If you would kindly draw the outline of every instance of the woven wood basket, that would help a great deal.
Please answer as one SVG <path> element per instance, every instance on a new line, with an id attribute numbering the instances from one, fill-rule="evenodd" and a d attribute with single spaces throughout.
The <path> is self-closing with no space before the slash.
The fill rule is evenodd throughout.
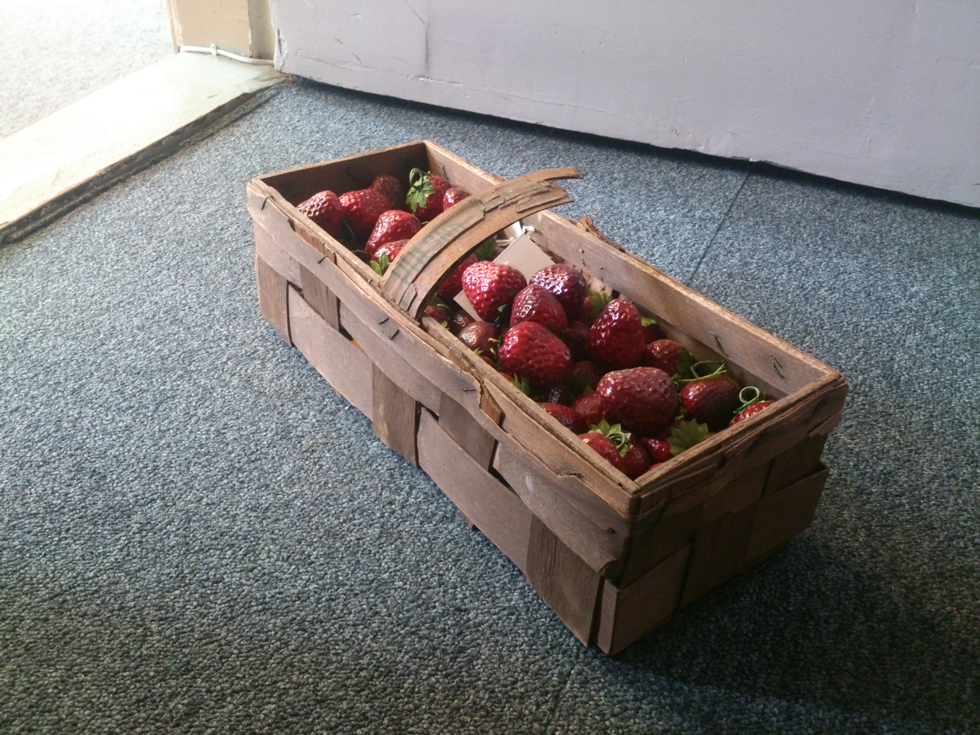
<path id="1" fill-rule="evenodd" d="M 828 433 L 838 424 L 847 389 L 845 379 L 829 367 L 730 313 L 629 254 L 595 230 L 588 219 L 574 223 L 545 210 L 570 199 L 552 180 L 577 175 L 573 168 L 547 171 L 504 182 L 431 142 L 423 141 L 257 178 L 248 184 L 248 208 L 254 225 L 256 274 L 261 312 L 286 342 L 298 349 L 339 394 L 370 418 L 380 439 L 431 477 L 471 526 L 480 530 L 525 573 L 527 580 L 581 642 L 613 655 L 671 617 L 675 611 L 780 549 L 811 523 L 829 471 L 819 461 Z M 535 227 L 534 241 L 556 260 L 574 265 L 632 300 L 642 312 L 657 317 L 668 337 L 684 344 L 698 359 L 722 359 L 738 382 L 757 386 L 778 402 L 768 409 L 712 437 L 633 481 L 621 474 L 429 317 L 419 318 L 426 299 L 446 273 L 487 236 L 518 220 Z M 412 167 L 433 170 L 474 195 L 428 224 L 382 277 L 295 208 L 297 204 L 323 188 L 339 193 L 367 187 L 376 175 L 389 172 L 404 180 Z"/>

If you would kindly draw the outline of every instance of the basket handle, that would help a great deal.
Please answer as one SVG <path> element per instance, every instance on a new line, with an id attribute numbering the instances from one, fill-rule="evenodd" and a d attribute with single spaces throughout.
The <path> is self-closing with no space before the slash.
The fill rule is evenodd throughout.
<path id="1" fill-rule="evenodd" d="M 552 181 L 556 179 L 579 178 L 582 172 L 575 168 L 556 168 L 538 171 L 505 181 L 480 194 L 471 196 L 442 213 L 419 231 L 405 246 L 382 280 L 382 292 L 414 319 L 419 319 L 427 300 L 443 277 L 461 260 L 491 235 L 533 213 L 573 201 L 566 191 Z"/>

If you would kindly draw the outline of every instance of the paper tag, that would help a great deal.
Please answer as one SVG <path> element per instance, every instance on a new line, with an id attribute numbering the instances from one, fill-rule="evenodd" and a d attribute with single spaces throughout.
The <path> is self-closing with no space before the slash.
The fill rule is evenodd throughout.
<path id="1" fill-rule="evenodd" d="M 530 232 L 526 231 L 520 235 L 495 258 L 494 262 L 511 266 L 523 274 L 528 283 L 535 273 L 545 267 L 552 265 L 555 261 L 537 246 L 531 239 Z M 475 310 L 464 292 L 460 292 L 455 298 L 456 303 L 460 305 L 465 311 L 477 320 L 482 320 Z"/>

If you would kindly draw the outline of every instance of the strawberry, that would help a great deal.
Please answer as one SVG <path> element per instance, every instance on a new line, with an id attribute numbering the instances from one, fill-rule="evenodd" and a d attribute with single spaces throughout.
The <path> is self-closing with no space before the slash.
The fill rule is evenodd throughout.
<path id="1" fill-rule="evenodd" d="M 520 291 L 513 300 L 510 322 L 512 326 L 525 321 L 531 321 L 539 323 L 548 328 L 553 332 L 560 335 L 565 331 L 568 325 L 564 309 L 552 293 L 537 285 L 531 284 Z"/>
<path id="2" fill-rule="evenodd" d="M 448 316 L 443 308 L 433 305 L 425 306 L 424 314 L 431 317 L 441 324 L 447 324 Z"/>
<path id="3" fill-rule="evenodd" d="M 477 257 L 473 253 L 464 259 L 445 279 L 439 287 L 436 294 L 445 301 L 451 301 L 463 290 L 462 281 L 462 276 L 468 267 L 478 262 Z"/>
<path id="4" fill-rule="evenodd" d="M 530 278 L 530 283 L 540 286 L 553 294 L 561 304 L 569 318 L 576 318 L 582 309 L 583 299 L 587 293 L 587 284 L 582 273 L 573 267 L 565 264 L 553 264 L 538 271 Z"/>
<path id="5" fill-rule="evenodd" d="M 387 210 L 380 214 L 365 246 L 366 252 L 373 257 L 380 246 L 390 241 L 407 240 L 413 237 L 421 228 L 421 223 L 410 213 L 398 210 Z"/>
<path id="6" fill-rule="evenodd" d="M 642 317 L 641 319 L 644 337 L 644 342 L 648 344 L 662 338 L 663 334 L 657 321 L 650 317 Z"/>
<path id="7" fill-rule="evenodd" d="M 578 435 L 586 444 L 617 469 L 624 474 L 626 473 L 626 467 L 619 452 L 610 440 L 600 433 L 594 432 L 590 432 Z"/>
<path id="8" fill-rule="evenodd" d="M 451 186 L 450 182 L 441 176 L 425 172 L 415 167 L 410 173 L 409 181 L 410 185 L 406 198 L 406 203 L 421 222 L 431 221 L 443 211 L 443 197 L 445 193 Z"/>
<path id="9" fill-rule="evenodd" d="M 586 345 L 587 352 L 591 359 L 618 370 L 634 367 L 639 363 L 645 348 L 640 314 L 634 305 L 623 297 L 609 301 L 590 328 Z"/>
<path id="10" fill-rule="evenodd" d="M 573 363 L 564 384 L 566 388 L 572 395 L 577 397 L 594 390 L 603 374 L 594 362 L 586 360 L 582 360 Z"/>
<path id="11" fill-rule="evenodd" d="M 731 424 L 732 425 L 736 424 L 758 413 L 772 405 L 775 401 L 760 401 L 762 402 L 753 403 L 744 408 L 732 419 Z"/>
<path id="12" fill-rule="evenodd" d="M 535 322 L 523 322 L 507 330 L 504 334 L 498 350 L 498 359 L 501 369 L 526 378 L 534 385 L 547 387 L 563 381 L 571 364 L 571 356 L 566 345 L 545 327 Z"/>
<path id="13" fill-rule="evenodd" d="M 639 367 L 607 373 L 599 382 L 596 392 L 602 396 L 609 408 L 611 419 L 620 423 L 625 427 L 645 435 L 655 434 L 672 422 L 677 408 L 677 393 L 671 377 L 658 368 Z"/>
<path id="14" fill-rule="evenodd" d="M 651 459 L 643 444 L 631 439 L 629 447 L 622 456 L 623 463 L 626 469 L 624 473 L 631 479 L 635 479 L 647 471 L 651 465 Z"/>
<path id="15" fill-rule="evenodd" d="M 711 431 L 718 431 L 729 425 L 733 413 L 740 404 L 739 397 L 740 388 L 736 382 L 723 372 L 723 367 L 710 375 L 687 383 L 680 390 L 679 397 L 686 413 L 699 422 L 706 424 Z"/>
<path id="16" fill-rule="evenodd" d="M 383 174 L 376 177 L 372 182 L 370 188 L 382 193 L 388 201 L 390 205 L 389 209 L 400 209 L 404 206 L 405 196 L 405 190 L 401 183 L 396 177 L 387 174 Z"/>
<path id="17" fill-rule="evenodd" d="M 339 237 L 344 214 L 344 210 L 340 200 L 334 192 L 325 190 L 315 194 L 308 199 L 297 205 L 297 209 L 308 217 L 316 224 L 323 229 L 330 235 L 335 238 Z"/>
<path id="18" fill-rule="evenodd" d="M 569 406 L 546 402 L 538 405 L 556 419 L 564 426 L 574 433 L 578 434 L 583 432 L 586 428 L 581 415 Z"/>
<path id="19" fill-rule="evenodd" d="M 451 316 L 449 320 L 450 328 L 453 333 L 458 335 L 459 332 L 467 325 L 475 322 L 474 318 L 469 313 L 462 309 L 457 309 Z"/>
<path id="20" fill-rule="evenodd" d="M 404 247 L 409 242 L 408 238 L 386 242 L 378 247 L 373 254 L 372 260 L 380 260 L 382 255 L 386 255 L 389 262 L 393 262 Z"/>
<path id="21" fill-rule="evenodd" d="M 670 445 L 666 438 L 656 437 L 642 437 L 641 442 L 654 463 L 661 463 L 670 460 L 673 456 Z"/>
<path id="22" fill-rule="evenodd" d="M 449 209 L 456 204 L 471 196 L 469 192 L 457 187 L 451 187 L 445 191 L 442 198 L 442 212 Z"/>
<path id="23" fill-rule="evenodd" d="M 527 284 L 523 275 L 513 267 L 491 261 L 479 261 L 465 269 L 462 278 L 463 290 L 479 316 L 486 321 L 496 321 L 501 320 L 517 293 L 524 289 Z"/>
<path id="24" fill-rule="evenodd" d="M 405 239 L 383 243 L 374 253 L 370 261 L 371 267 L 380 275 L 384 275 L 391 263 L 410 240 Z"/>
<path id="25" fill-rule="evenodd" d="M 496 355 L 496 351 L 499 344 L 500 330 L 497 325 L 483 321 L 474 321 L 460 330 L 457 336 L 471 350 L 478 350 L 483 354 Z"/>
<path id="26" fill-rule="evenodd" d="M 681 345 L 673 340 L 665 339 L 659 339 L 647 344 L 640 365 L 658 368 L 672 376 L 676 374 L 686 377 L 690 374 L 690 368 L 694 361 L 689 352 Z"/>
<path id="27" fill-rule="evenodd" d="M 373 189 L 363 189 L 342 194 L 339 198 L 340 202 L 343 207 L 344 216 L 358 238 L 363 240 L 369 237 L 378 219 L 382 213 L 390 209 L 390 204 L 383 194 Z"/>
<path id="28" fill-rule="evenodd" d="M 590 326 L 580 321 L 570 321 L 565 332 L 564 340 L 569 347 L 575 360 L 583 360 L 587 357 L 586 348 L 586 343 Z"/>
<path id="29" fill-rule="evenodd" d="M 578 318 L 585 322 L 590 326 L 595 322 L 598 317 L 612 299 L 611 295 L 604 292 L 591 292 L 583 300 Z"/>
<path id="30" fill-rule="evenodd" d="M 609 419 L 609 408 L 601 395 L 596 392 L 587 392 L 574 401 L 572 408 L 581 414 L 587 426 L 598 425 L 601 421 Z"/>

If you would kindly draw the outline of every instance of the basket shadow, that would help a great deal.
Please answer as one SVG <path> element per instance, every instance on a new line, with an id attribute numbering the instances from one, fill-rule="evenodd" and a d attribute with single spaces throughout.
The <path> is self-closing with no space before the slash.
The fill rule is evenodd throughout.
<path id="1" fill-rule="evenodd" d="M 805 536 L 757 568 L 725 584 L 676 614 L 674 619 L 624 651 L 616 661 L 662 677 L 693 684 L 708 685 L 742 693 L 816 703 L 826 706 L 930 724 L 942 728 L 980 729 L 980 627 L 963 623 L 914 599 L 899 598 L 886 581 L 849 565 Z"/>

